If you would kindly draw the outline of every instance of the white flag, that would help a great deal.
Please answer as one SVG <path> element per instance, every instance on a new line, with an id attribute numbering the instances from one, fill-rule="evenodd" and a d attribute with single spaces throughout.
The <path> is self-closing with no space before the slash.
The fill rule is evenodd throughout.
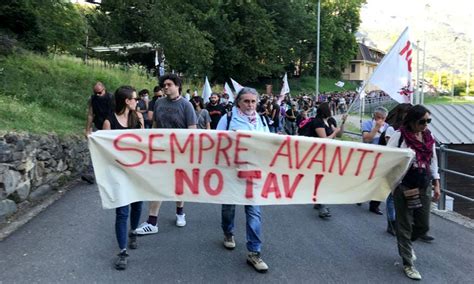
<path id="1" fill-rule="evenodd" d="M 205 83 L 203 87 L 202 96 L 204 103 L 205 103 L 209 102 L 209 98 L 210 98 L 212 91 L 208 79 L 206 75 Z"/>
<path id="2" fill-rule="evenodd" d="M 239 93 L 240 91 L 243 87 L 242 85 L 241 85 L 237 82 L 231 78 L 230 78 L 235 91 L 237 92 L 235 93 Z"/>
<path id="3" fill-rule="evenodd" d="M 344 87 L 345 83 L 341 81 L 339 81 L 335 83 L 336 86 L 342 88 Z"/>
<path id="4" fill-rule="evenodd" d="M 159 65 L 158 54 L 158 50 L 155 50 L 155 67 Z"/>
<path id="5" fill-rule="evenodd" d="M 413 45 L 409 37 L 409 29 L 407 27 L 396 42 L 378 65 L 370 79 L 369 82 L 377 86 L 395 100 L 400 103 L 412 103 L 413 86 L 411 80 L 412 66 Z"/>
<path id="6" fill-rule="evenodd" d="M 285 95 L 290 93 L 290 90 L 287 77 L 287 73 L 286 72 L 283 78 L 283 85 L 279 96 L 278 103 L 279 105 L 281 102 L 285 97 Z"/>
<path id="7" fill-rule="evenodd" d="M 226 82 L 224 86 L 224 90 L 225 92 L 228 96 L 228 102 L 232 102 L 233 104 L 234 100 L 234 95 L 230 87 L 227 82 Z"/>

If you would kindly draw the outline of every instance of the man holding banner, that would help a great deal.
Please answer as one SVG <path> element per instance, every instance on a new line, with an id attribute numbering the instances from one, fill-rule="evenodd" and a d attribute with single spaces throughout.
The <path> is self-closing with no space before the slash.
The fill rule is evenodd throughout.
<path id="1" fill-rule="evenodd" d="M 262 132 L 269 132 L 269 129 L 264 120 L 256 111 L 258 96 L 256 89 L 244 87 L 239 92 L 235 100 L 236 104 L 232 110 L 232 114 L 230 118 L 226 115 L 221 118 L 216 130 L 246 130 Z M 247 259 L 247 263 L 255 268 L 258 272 L 265 273 L 268 269 L 268 265 L 260 258 L 261 244 L 261 217 L 260 206 L 245 205 L 247 240 L 247 248 L 249 252 Z M 224 247 L 230 250 L 234 249 L 236 245 L 233 232 L 235 215 L 235 205 L 230 205 L 222 204 L 222 227 L 224 234 Z"/>
<path id="2" fill-rule="evenodd" d="M 194 109 L 191 103 L 187 100 L 181 97 L 181 79 L 175 74 L 170 74 L 160 77 L 160 86 L 165 94 L 166 97 L 156 100 L 153 118 L 153 128 L 161 128 L 170 129 L 183 128 L 196 129 L 196 117 Z M 157 219 L 161 203 L 160 201 L 151 201 L 149 205 L 149 215 L 148 220 L 137 228 L 136 233 L 139 235 L 153 234 L 158 232 Z M 176 224 L 178 227 L 182 227 L 186 225 L 184 210 L 184 202 L 180 201 L 176 201 Z"/>

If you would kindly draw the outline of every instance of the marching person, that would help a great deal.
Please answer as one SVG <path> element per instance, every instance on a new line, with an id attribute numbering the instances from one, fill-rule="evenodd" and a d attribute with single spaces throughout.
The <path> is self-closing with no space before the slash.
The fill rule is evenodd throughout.
<path id="1" fill-rule="evenodd" d="M 115 112 L 109 115 L 109 117 L 104 121 L 102 129 L 104 130 L 129 129 L 135 129 L 144 128 L 144 120 L 142 114 L 136 111 L 137 103 L 138 98 L 135 89 L 129 86 L 122 86 L 115 91 Z M 135 231 L 139 224 L 142 207 L 142 202 L 140 201 L 131 204 L 116 208 L 115 232 L 120 251 L 117 259 L 115 263 L 115 268 L 118 270 L 122 270 L 126 269 L 128 256 L 127 249 L 127 227 L 128 217 L 130 217 L 129 249 L 137 249 L 137 236 Z"/>
<path id="2" fill-rule="evenodd" d="M 362 137 L 364 143 L 374 144 L 378 145 L 381 134 L 387 129 L 389 125 L 385 122 L 388 112 L 386 108 L 380 106 L 375 109 L 373 113 L 372 120 L 365 121 L 362 125 Z M 381 201 L 370 201 L 369 206 L 369 211 L 374 213 L 378 215 L 383 215 L 383 213 L 379 208 Z"/>
<path id="3" fill-rule="evenodd" d="M 103 124 L 105 120 L 113 111 L 113 103 L 112 102 L 113 98 L 112 94 L 108 93 L 103 83 L 97 81 L 93 88 L 93 95 L 91 95 L 88 101 L 88 109 L 86 125 L 85 130 L 85 135 L 86 137 L 91 134 L 93 130 L 102 130 Z M 93 184 L 95 181 L 92 164 L 87 169 L 85 173 L 80 178 L 90 184 Z"/>
<path id="4" fill-rule="evenodd" d="M 399 104 L 388 113 L 386 121 L 389 125 L 385 132 L 382 133 L 379 141 L 379 145 L 386 145 L 390 138 L 401 126 L 408 110 L 413 106 L 408 103 Z M 387 224 L 387 232 L 392 235 L 396 237 L 396 227 L 395 220 L 396 220 L 394 204 L 393 195 L 390 193 L 386 200 Z"/>
<path id="5" fill-rule="evenodd" d="M 190 101 L 193 106 L 194 109 L 196 114 L 197 124 L 197 128 L 200 129 L 211 129 L 211 118 L 208 111 L 204 107 L 204 103 L 202 97 L 198 96 L 194 97 L 193 97 Z"/>
<path id="6" fill-rule="evenodd" d="M 153 113 L 153 128 L 178 129 L 188 128 L 191 129 L 196 129 L 196 118 L 195 111 L 191 103 L 180 95 L 181 93 L 181 79 L 175 74 L 168 74 L 160 77 L 160 86 L 165 95 L 165 97 L 156 100 Z M 142 223 L 136 231 L 137 235 L 142 235 L 158 233 L 158 215 L 161 205 L 161 201 L 151 201 L 149 204 L 149 216 L 146 222 Z M 180 227 L 184 227 L 186 224 L 184 209 L 184 202 L 178 201 L 176 204 L 176 226 Z"/>
<path id="7" fill-rule="evenodd" d="M 428 109 L 421 105 L 417 105 L 409 109 L 400 129 L 391 136 L 387 144 L 389 147 L 410 148 L 415 152 L 415 158 L 413 163 L 402 180 L 401 184 L 394 189 L 393 193 L 396 215 L 396 224 L 397 228 L 396 232 L 398 248 L 399 253 L 403 261 L 404 272 L 408 278 L 415 280 L 421 280 L 421 275 L 415 267 L 414 262 L 416 258 L 413 247 L 412 242 L 424 235 L 429 231 L 430 206 L 431 200 L 436 201 L 440 198 L 440 188 L 438 168 L 434 137 L 428 129 L 428 125 L 431 121 L 430 113 Z M 431 199 L 431 183 L 433 185 L 434 195 Z"/>
<path id="8" fill-rule="evenodd" d="M 237 95 L 235 100 L 236 104 L 233 108 L 231 115 L 226 115 L 221 118 L 217 126 L 217 130 L 244 130 L 270 133 L 269 128 L 265 122 L 265 118 L 261 117 L 256 111 L 258 100 L 258 94 L 256 90 L 252 88 L 244 87 Z M 245 205 L 246 224 L 247 248 L 249 252 L 247 258 L 247 263 L 253 266 L 256 271 L 263 273 L 268 270 L 268 266 L 262 259 L 260 254 L 262 242 L 261 235 L 261 213 L 260 206 Z M 230 250 L 235 249 L 234 231 L 235 205 L 222 205 L 222 227 L 224 235 L 224 247 Z"/>
<path id="9" fill-rule="evenodd" d="M 329 105 L 330 104 L 326 102 L 321 104 L 316 115 L 315 119 L 310 122 L 310 131 L 309 135 L 312 137 L 317 137 L 322 138 L 333 139 L 336 137 L 342 137 L 344 129 L 344 121 L 347 117 L 345 114 L 343 117 L 343 122 L 341 128 L 338 128 L 336 121 L 331 115 L 331 111 Z M 332 217 L 329 208 L 324 204 L 315 204 L 314 208 L 319 210 L 319 218 L 327 218 Z"/>
<path id="10" fill-rule="evenodd" d="M 207 104 L 206 109 L 208 112 L 211 118 L 211 123 L 210 125 L 211 129 L 216 129 L 218 123 L 221 117 L 226 113 L 226 109 L 223 105 L 219 103 L 219 94 L 215 93 L 212 93 Z"/>

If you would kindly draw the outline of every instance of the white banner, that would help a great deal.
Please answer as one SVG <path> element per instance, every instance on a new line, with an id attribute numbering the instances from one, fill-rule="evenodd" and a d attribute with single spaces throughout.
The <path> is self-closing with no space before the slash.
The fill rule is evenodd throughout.
<path id="1" fill-rule="evenodd" d="M 392 187 L 396 185 L 408 167 L 414 155 L 411 150 L 352 142 L 297 136 L 292 136 L 242 131 L 225 131 L 178 129 L 141 129 L 137 130 L 116 130 L 98 131 L 89 136 L 89 145 L 98 187 L 104 208 L 114 208 L 138 201 L 182 201 L 227 204 L 245 204 L 254 205 L 319 203 L 326 204 L 345 204 L 363 202 L 370 200 L 384 201 Z"/>
<path id="2" fill-rule="evenodd" d="M 225 92 L 228 96 L 228 101 L 234 103 L 234 95 L 230 87 L 227 83 L 227 81 L 224 86 L 224 90 Z"/>
<path id="3" fill-rule="evenodd" d="M 283 78 L 283 83 L 281 91 L 279 96 L 278 103 L 279 104 L 284 100 L 285 96 L 285 95 L 290 93 L 290 90 L 287 77 L 287 73 L 286 72 Z"/>
<path id="4" fill-rule="evenodd" d="M 210 84 L 208 80 L 208 78 L 206 75 L 205 81 L 202 92 L 202 95 L 204 103 L 208 103 L 209 101 L 209 99 L 212 93 L 212 88 L 211 90 Z"/>
<path id="5" fill-rule="evenodd" d="M 237 94 L 239 93 L 242 88 L 243 90 L 243 86 L 241 85 L 236 81 L 231 78 L 230 77 L 231 81 L 231 82 L 235 91 L 236 95 Z"/>
<path id="6" fill-rule="evenodd" d="M 403 32 L 387 54 L 383 58 L 377 67 L 370 79 L 370 83 L 371 83 L 377 86 L 395 100 L 400 103 L 412 103 L 413 86 L 411 80 L 412 67 L 413 45 L 409 37 L 409 31 L 408 26 Z"/>

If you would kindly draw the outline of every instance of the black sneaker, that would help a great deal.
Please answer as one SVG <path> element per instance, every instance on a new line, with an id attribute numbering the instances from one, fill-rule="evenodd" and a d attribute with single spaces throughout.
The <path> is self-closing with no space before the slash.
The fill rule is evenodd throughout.
<path id="1" fill-rule="evenodd" d="M 83 175 L 81 176 L 81 180 L 82 180 L 90 184 L 94 184 L 95 182 L 95 180 L 93 176 L 91 175 L 90 175 L 86 174 L 88 175 Z"/>
<path id="2" fill-rule="evenodd" d="M 429 235 L 425 234 L 426 235 L 423 235 L 419 237 L 418 238 L 422 241 L 428 243 L 429 243 L 433 242 L 435 238 Z"/>
<path id="3" fill-rule="evenodd" d="M 327 218 L 331 217 L 331 215 L 330 211 L 328 207 L 321 207 L 323 208 L 319 208 L 319 217 L 325 219 L 323 218 Z"/>
<path id="4" fill-rule="evenodd" d="M 129 256 L 125 250 L 118 254 L 118 257 L 115 263 L 115 268 L 118 270 L 125 270 L 127 266 L 127 257 Z"/>
<path id="5" fill-rule="evenodd" d="M 137 234 L 130 233 L 129 236 L 129 248 L 132 249 L 137 249 L 138 245 L 137 240 Z"/>

